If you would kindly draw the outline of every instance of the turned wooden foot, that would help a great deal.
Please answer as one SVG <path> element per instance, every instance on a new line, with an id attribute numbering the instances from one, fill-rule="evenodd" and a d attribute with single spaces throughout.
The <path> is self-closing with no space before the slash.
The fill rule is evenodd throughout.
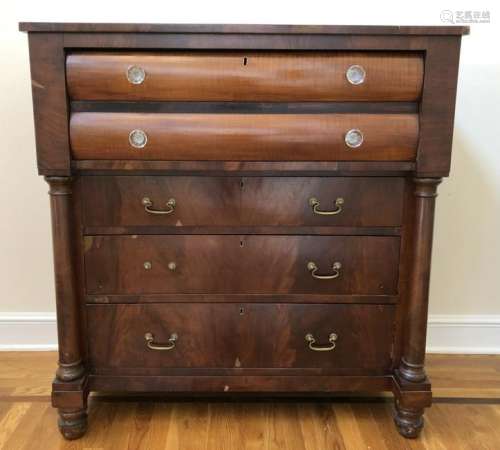
<path id="1" fill-rule="evenodd" d="M 68 440 L 72 440 L 77 439 L 83 436 L 87 429 L 87 413 L 85 409 L 69 410 L 59 409 L 59 418 L 58 423 L 59 429 L 64 438 Z"/>
<path id="2" fill-rule="evenodd" d="M 416 438 L 420 433 L 423 427 L 424 422 L 423 417 L 423 409 L 407 409 L 399 407 L 396 402 L 396 409 L 394 419 L 397 428 L 400 434 L 406 438 Z"/>

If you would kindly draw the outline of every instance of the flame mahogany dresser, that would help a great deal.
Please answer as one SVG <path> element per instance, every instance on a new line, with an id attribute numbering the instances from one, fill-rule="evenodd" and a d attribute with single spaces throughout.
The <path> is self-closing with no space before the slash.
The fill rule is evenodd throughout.
<path id="1" fill-rule="evenodd" d="M 50 186 L 58 328 L 59 363 L 52 389 L 52 402 L 59 412 L 59 429 L 68 440 L 78 438 L 86 431 L 89 391 L 237 395 L 250 394 L 332 395 L 341 392 L 393 391 L 395 399 L 395 424 L 403 436 L 416 437 L 423 426 L 423 410 L 431 404 L 431 387 L 424 370 L 429 281 L 436 187 L 449 173 L 461 35 L 469 33 L 467 27 L 208 25 L 21 23 L 20 30 L 28 31 L 38 168 Z"/>

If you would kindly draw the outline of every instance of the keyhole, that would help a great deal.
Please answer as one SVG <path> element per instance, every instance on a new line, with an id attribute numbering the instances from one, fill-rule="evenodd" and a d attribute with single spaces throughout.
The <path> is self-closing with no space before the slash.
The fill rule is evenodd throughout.
<path id="1" fill-rule="evenodd" d="M 247 57 L 244 57 L 243 61 L 243 65 L 246 66 L 247 64 Z"/>
<path id="2" fill-rule="evenodd" d="M 239 312 L 240 315 L 244 315 L 244 308 L 242 307 L 240 307 Z"/>
<path id="3" fill-rule="evenodd" d="M 244 245 L 244 244 L 243 240 L 240 240 L 240 247 L 243 247 Z"/>

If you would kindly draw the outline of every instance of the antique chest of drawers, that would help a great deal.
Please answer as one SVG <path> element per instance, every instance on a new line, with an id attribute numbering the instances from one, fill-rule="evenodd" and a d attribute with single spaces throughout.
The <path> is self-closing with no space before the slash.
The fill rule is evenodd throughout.
<path id="1" fill-rule="evenodd" d="M 423 409 L 431 404 L 431 388 L 424 369 L 428 292 L 436 186 L 449 172 L 460 43 L 465 27 L 409 27 L 57 24 L 25 23 L 19 27 L 29 33 L 38 169 L 50 185 L 59 343 L 59 365 L 53 385 L 53 405 L 59 409 L 61 431 L 68 440 L 81 436 L 86 428 L 86 401 L 90 391 L 237 394 L 332 394 L 338 392 L 393 391 L 396 403 L 395 422 L 402 435 L 414 438 L 423 426 Z"/>

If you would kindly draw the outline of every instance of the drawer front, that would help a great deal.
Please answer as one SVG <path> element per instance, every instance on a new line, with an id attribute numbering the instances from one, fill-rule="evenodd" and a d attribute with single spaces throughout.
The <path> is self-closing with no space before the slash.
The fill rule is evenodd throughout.
<path id="1" fill-rule="evenodd" d="M 420 97 L 423 81 L 423 57 L 420 53 L 346 52 L 268 53 L 264 52 L 186 53 L 79 53 L 70 54 L 67 58 L 66 71 L 69 96 L 77 100 L 215 101 L 415 101 Z M 348 79 L 348 69 L 353 66 L 357 68 L 350 71 L 352 83 Z"/>
<path id="2" fill-rule="evenodd" d="M 90 365 L 95 368 L 274 368 L 387 369 L 391 362 L 390 350 L 393 337 L 394 307 L 373 305 L 207 304 L 165 304 L 161 305 L 100 305 L 87 307 Z M 169 350 L 156 350 L 148 348 L 145 334 L 150 332 L 150 346 L 175 346 Z M 334 342 L 335 348 L 328 351 L 312 351 L 308 346 L 332 347 Z M 315 342 L 306 341 L 306 334 L 311 334 Z M 332 333 L 336 334 L 336 340 L 329 341 Z M 178 339 L 170 340 L 173 333 Z"/>
<path id="3" fill-rule="evenodd" d="M 281 236 L 189 235 L 147 236 L 128 235 L 124 236 L 84 236 L 85 265 L 87 294 L 215 293 L 276 294 L 295 293 L 338 294 L 395 294 L 397 287 L 399 251 L 399 237 L 353 236 Z M 318 279 L 317 276 L 330 276 L 332 279 Z M 315 263 L 316 270 L 309 263 Z"/>
<path id="4" fill-rule="evenodd" d="M 399 226 L 401 222 L 404 182 L 403 178 L 323 177 L 265 177 L 147 176 L 93 176 L 83 178 L 83 219 L 86 226 L 274 226 Z M 172 198 L 176 202 L 170 208 L 167 204 Z"/>
<path id="5" fill-rule="evenodd" d="M 418 136 L 418 116 L 414 114 L 212 114 L 93 113 L 73 113 L 70 122 L 70 136 L 73 158 L 81 160 L 91 159 L 102 160 L 168 160 L 297 161 L 407 161 L 415 159 Z M 351 147 L 345 142 L 351 137 Z"/>

